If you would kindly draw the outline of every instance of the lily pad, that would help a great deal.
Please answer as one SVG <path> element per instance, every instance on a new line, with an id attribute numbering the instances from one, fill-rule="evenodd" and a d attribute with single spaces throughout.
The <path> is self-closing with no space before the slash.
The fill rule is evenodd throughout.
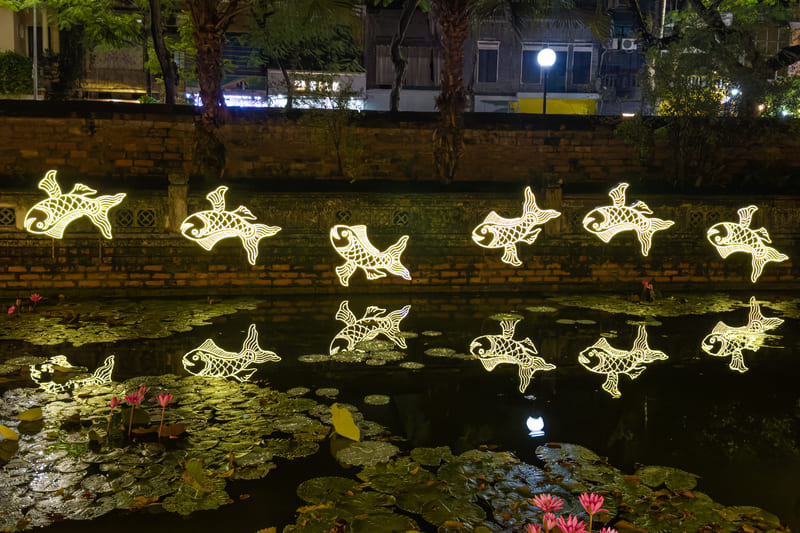
<path id="1" fill-rule="evenodd" d="M 694 474 L 675 468 L 663 466 L 646 466 L 637 470 L 635 474 L 642 482 L 651 487 L 654 488 L 664 485 L 671 490 L 682 491 L 692 490 L 696 487 L 698 476 Z"/>
<path id="2" fill-rule="evenodd" d="M 496 321 L 515 321 L 522 320 L 524 317 L 521 315 L 516 313 L 512 313 L 499 313 L 488 316 L 490 317 L 488 318 Z"/>
<path id="3" fill-rule="evenodd" d="M 344 498 L 348 492 L 353 492 L 359 484 L 357 481 L 346 478 L 332 476 L 334 477 L 321 477 L 315 478 L 305 481 L 298 486 L 297 491 L 297 495 L 303 500 L 311 504 L 324 504 L 330 502 L 336 502 Z"/>
<path id="4" fill-rule="evenodd" d="M 368 395 L 364 397 L 364 403 L 371 405 L 385 405 L 389 404 L 391 400 L 390 396 L 378 394 L 374 394 L 372 395 Z"/>
<path id="5" fill-rule="evenodd" d="M 356 466 L 369 466 L 388 461 L 393 456 L 399 452 L 399 448 L 392 444 L 386 442 L 374 441 L 355 442 L 339 451 L 335 456 L 338 461 L 347 465 Z"/>

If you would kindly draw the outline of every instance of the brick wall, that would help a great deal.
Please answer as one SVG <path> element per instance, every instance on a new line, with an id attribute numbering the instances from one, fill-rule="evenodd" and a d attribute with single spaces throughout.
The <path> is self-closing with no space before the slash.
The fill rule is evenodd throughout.
<path id="1" fill-rule="evenodd" d="M 559 209 L 563 215 L 545 224 L 534 245 L 518 244 L 521 267 L 513 267 L 501 262 L 502 250 L 480 248 L 471 241 L 471 232 L 492 209 L 509 218 L 522 214 L 522 189 L 513 193 L 272 193 L 230 190 L 226 198 L 228 211 L 245 204 L 261 223 L 283 227 L 277 235 L 261 239 L 256 266 L 250 266 L 239 238 L 223 239 L 210 253 L 175 232 L 182 218 L 170 214 L 182 206 L 175 191 L 131 191 L 125 202 L 111 211 L 114 240 L 105 240 L 85 217 L 69 226 L 62 241 L 30 234 L 19 228 L 24 212 L 43 195 L 0 193 L 0 207 L 11 204 L 16 215 L 15 225 L 0 226 L 0 297 L 11 297 L 32 292 L 139 296 L 171 294 L 203 295 L 236 294 L 421 292 L 618 290 L 637 292 L 643 279 L 654 279 L 659 290 L 799 289 L 794 262 L 768 263 L 756 285 L 750 283 L 750 256 L 736 253 L 723 261 L 705 238 L 706 228 L 719 221 L 738 221 L 736 210 L 750 202 L 759 205 L 751 227 L 768 227 L 775 248 L 791 257 L 796 254 L 800 198 L 723 198 L 641 195 L 629 188 L 627 204 L 643 199 L 659 218 L 675 220 L 675 225 L 654 235 L 650 256 L 642 257 L 633 232 L 620 233 L 607 244 L 582 229 L 581 220 L 593 207 L 610 203 L 607 194 L 562 195 L 560 190 L 536 190 L 539 207 Z M 368 225 L 370 241 L 381 251 L 405 234 L 411 237 L 401 260 L 413 275 L 410 282 L 394 276 L 368 281 L 360 270 L 352 276 L 349 287 L 340 286 L 333 269 L 345 262 L 330 245 L 328 230 L 336 223 Z M 185 199 L 188 212 L 210 209 L 204 193 L 193 193 Z"/>

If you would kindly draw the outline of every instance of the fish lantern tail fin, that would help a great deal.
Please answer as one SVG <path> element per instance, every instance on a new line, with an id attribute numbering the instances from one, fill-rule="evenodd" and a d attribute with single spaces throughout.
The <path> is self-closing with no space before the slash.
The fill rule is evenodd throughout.
<path id="1" fill-rule="evenodd" d="M 98 212 L 88 216 L 99 229 L 107 240 L 112 238 L 111 226 L 108 217 L 108 213 L 111 208 L 121 203 L 126 196 L 126 192 L 111 196 L 102 196 L 97 198 Z"/>

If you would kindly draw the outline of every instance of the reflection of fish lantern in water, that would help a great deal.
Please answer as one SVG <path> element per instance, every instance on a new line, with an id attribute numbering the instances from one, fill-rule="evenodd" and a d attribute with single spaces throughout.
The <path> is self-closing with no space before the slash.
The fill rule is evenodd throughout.
<path id="1" fill-rule="evenodd" d="M 408 269 L 401 264 L 400 257 L 408 242 L 409 236 L 405 235 L 381 253 L 369 240 L 366 226 L 362 225 L 351 226 L 337 225 L 330 230 L 330 241 L 336 252 L 346 260 L 345 264 L 334 268 L 342 286 L 348 286 L 350 278 L 359 267 L 363 270 L 368 280 L 372 280 L 384 277 L 389 273 L 400 276 L 407 280 L 412 279 Z"/>
<path id="2" fill-rule="evenodd" d="M 753 213 L 758 209 L 754 204 L 737 210 L 739 217 L 739 223 L 727 222 L 719 222 L 707 230 L 707 238 L 723 259 L 736 252 L 742 252 L 751 254 L 752 258 L 751 282 L 755 283 L 761 274 L 765 264 L 772 261 L 777 262 L 784 262 L 789 257 L 764 243 L 772 243 L 768 233 L 764 227 L 754 230 L 750 228 Z"/>
<path id="3" fill-rule="evenodd" d="M 216 345 L 212 339 L 208 339 L 198 347 L 183 355 L 182 362 L 185 370 L 191 374 L 199 376 L 208 376 L 230 378 L 243 382 L 251 378 L 257 370 L 250 365 L 271 361 L 280 361 L 280 357 L 273 352 L 263 350 L 258 343 L 258 336 L 255 324 L 251 324 L 248 330 L 248 335 L 239 353 L 225 351 Z"/>
<path id="4" fill-rule="evenodd" d="M 555 365 L 549 364 L 542 358 L 537 356 L 537 351 L 533 342 L 528 338 L 518 341 L 513 339 L 515 328 L 518 320 L 501 322 L 502 333 L 498 335 L 486 335 L 475 338 L 470 345 L 470 353 L 478 358 L 487 371 L 491 371 L 499 364 L 506 363 L 518 365 L 520 382 L 519 389 L 523 394 L 528 387 L 534 372 L 541 370 L 549 370 L 556 369 Z"/>
<path id="5" fill-rule="evenodd" d="M 608 243 L 617 233 L 625 231 L 635 231 L 639 240 L 642 255 L 647 256 L 651 247 L 653 233 L 669 228 L 675 222 L 646 216 L 652 214 L 652 210 L 643 202 L 639 201 L 629 206 L 625 206 L 627 183 L 621 183 L 609 193 L 613 205 L 597 207 L 585 216 L 582 223 L 586 230 L 597 235 L 604 242 Z"/>
<path id="6" fill-rule="evenodd" d="M 225 211 L 225 192 L 229 189 L 224 186 L 220 186 L 206 196 L 212 205 L 212 209 L 195 213 L 189 216 L 182 222 L 180 230 L 185 237 L 196 242 L 206 250 L 211 250 L 217 242 L 223 239 L 233 237 L 239 237 L 247 253 L 249 264 L 255 265 L 258 254 L 258 244 L 262 238 L 274 235 L 280 231 L 280 227 L 248 222 L 257 218 L 245 207 L 240 205 L 235 211 Z"/>
<path id="7" fill-rule="evenodd" d="M 784 320 L 777 318 L 766 318 L 761 314 L 760 307 L 755 298 L 750 297 L 750 309 L 747 325 L 738 327 L 731 327 L 721 321 L 716 324 L 711 333 L 704 338 L 701 344 L 701 348 L 704 352 L 716 357 L 731 357 L 729 367 L 741 373 L 748 370 L 744 363 L 743 350 L 757 351 L 763 346 L 767 336 L 766 332 L 775 328 L 782 324 Z"/>
<path id="8" fill-rule="evenodd" d="M 68 224 L 81 217 L 87 216 L 102 233 L 105 238 L 112 239 L 112 231 L 108 216 L 109 209 L 122 202 L 127 194 L 123 193 L 112 196 L 99 196 L 95 198 L 91 198 L 97 191 L 79 183 L 75 184 L 71 192 L 64 194 L 56 180 L 56 171 L 51 169 L 39 183 L 38 187 L 46 192 L 49 198 L 35 204 L 26 214 L 24 224 L 27 231 L 36 234 L 44 234 L 57 239 L 61 239 Z"/>
<path id="9" fill-rule="evenodd" d="M 372 340 L 382 333 L 399 347 L 406 348 L 406 343 L 404 338 L 400 336 L 399 325 L 400 321 L 405 318 L 410 310 L 410 305 L 386 314 L 386 310 L 373 306 L 369 306 L 360 320 L 349 310 L 349 302 L 346 300 L 341 302 L 340 306 L 336 314 L 336 319 L 347 324 L 333 339 L 328 352 L 333 355 L 342 350 L 353 351 L 359 342 Z"/>
<path id="10" fill-rule="evenodd" d="M 475 243 L 484 248 L 504 248 L 504 253 L 501 260 L 506 263 L 516 266 L 522 265 L 517 254 L 517 244 L 521 242 L 528 244 L 533 244 L 542 229 L 535 227 L 561 215 L 558 211 L 539 208 L 536 204 L 534 195 L 530 187 L 526 187 L 522 216 L 517 218 L 507 219 L 499 215 L 494 211 L 490 212 L 481 224 L 473 230 L 472 238 Z"/>
<path id="11" fill-rule="evenodd" d="M 635 380 L 645 369 L 645 365 L 660 360 L 665 360 L 669 357 L 663 352 L 651 349 L 648 344 L 645 326 L 639 325 L 638 334 L 631 350 L 620 350 L 611 346 L 605 338 L 601 338 L 591 346 L 580 352 L 578 359 L 579 363 L 591 372 L 606 375 L 606 380 L 601 387 L 615 398 L 619 398 L 621 394 L 618 387 L 619 383 L 619 374 L 624 374 Z"/>
<path id="12" fill-rule="evenodd" d="M 29 365 L 30 377 L 41 389 L 51 393 L 61 393 L 87 386 L 96 386 L 110 382 L 115 362 L 115 356 L 111 355 L 106 358 L 101 366 L 96 369 L 91 375 L 81 378 L 71 379 L 59 384 L 56 380 L 43 381 L 44 374 L 52 375 L 58 372 L 75 372 L 81 369 L 70 364 L 64 355 L 50 357 L 42 365 Z"/>

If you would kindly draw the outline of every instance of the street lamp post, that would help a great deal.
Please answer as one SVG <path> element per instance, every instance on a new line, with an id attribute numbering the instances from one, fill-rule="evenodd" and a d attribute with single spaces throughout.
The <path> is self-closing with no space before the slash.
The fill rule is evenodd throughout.
<path id="1" fill-rule="evenodd" d="M 546 109 L 547 89 L 549 68 L 556 62 L 556 54 L 551 48 L 542 48 L 537 55 L 537 62 L 544 71 L 543 109 L 541 114 L 546 114 Z"/>

